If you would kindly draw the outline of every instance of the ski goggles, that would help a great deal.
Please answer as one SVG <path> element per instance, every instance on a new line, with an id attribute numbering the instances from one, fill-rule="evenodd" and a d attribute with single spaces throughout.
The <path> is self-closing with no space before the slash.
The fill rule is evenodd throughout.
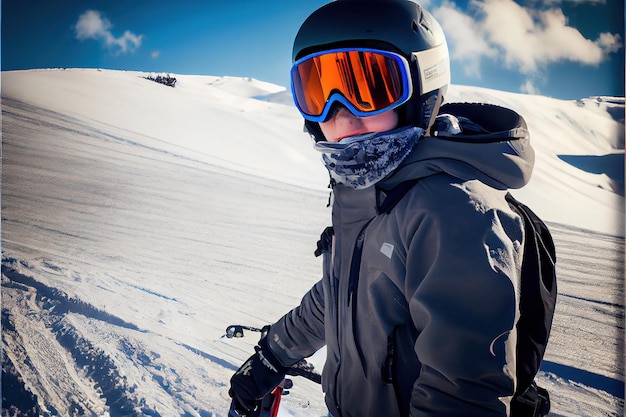
<path id="1" fill-rule="evenodd" d="M 367 48 L 342 48 L 319 52 L 304 57 L 295 62 L 291 70 L 291 86 L 295 104 L 305 119 L 315 122 L 323 122 L 328 118 L 333 104 L 337 102 L 343 104 L 356 116 L 365 117 L 381 113 L 405 103 L 413 94 L 409 63 L 402 55 L 386 51 Z"/>

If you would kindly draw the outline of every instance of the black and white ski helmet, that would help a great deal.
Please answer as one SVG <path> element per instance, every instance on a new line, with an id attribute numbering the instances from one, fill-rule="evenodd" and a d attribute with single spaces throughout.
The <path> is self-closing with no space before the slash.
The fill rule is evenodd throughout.
<path id="1" fill-rule="evenodd" d="M 414 1 L 408 0 L 336 0 L 314 11 L 302 24 L 294 40 L 292 58 L 293 62 L 309 54 L 329 49 L 348 47 L 369 47 L 399 53 L 406 58 L 410 65 L 413 88 L 413 94 L 408 102 L 397 108 L 399 116 L 399 127 L 411 125 L 427 129 L 431 126 L 450 82 L 449 53 L 444 33 L 440 25 L 431 14 Z M 306 129 L 318 140 L 324 140 L 318 124 L 307 120 L 305 124 Z"/>

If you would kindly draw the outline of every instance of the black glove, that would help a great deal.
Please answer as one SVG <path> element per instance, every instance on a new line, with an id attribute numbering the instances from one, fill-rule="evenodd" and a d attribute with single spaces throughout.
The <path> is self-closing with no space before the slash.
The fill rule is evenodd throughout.
<path id="1" fill-rule="evenodd" d="M 231 387 L 228 394 L 235 400 L 237 411 L 243 416 L 251 414 L 259 404 L 261 399 L 281 383 L 285 376 L 289 367 L 284 367 L 270 350 L 267 345 L 266 337 L 263 337 L 255 348 L 256 353 L 249 358 L 238 370 L 231 379 Z"/>

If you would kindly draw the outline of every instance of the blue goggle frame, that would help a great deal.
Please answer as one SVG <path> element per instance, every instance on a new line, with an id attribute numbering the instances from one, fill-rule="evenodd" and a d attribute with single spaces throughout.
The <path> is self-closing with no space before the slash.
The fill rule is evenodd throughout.
<path id="1" fill-rule="evenodd" d="M 392 52 L 369 48 L 339 48 L 310 54 L 296 61 L 291 70 L 291 86 L 294 103 L 305 119 L 315 122 L 323 122 L 330 118 L 329 114 L 334 103 L 341 103 L 358 117 L 367 117 L 382 113 L 406 103 L 413 93 L 409 63 L 404 56 Z M 368 97 L 369 101 L 364 101 L 363 96 Z"/>

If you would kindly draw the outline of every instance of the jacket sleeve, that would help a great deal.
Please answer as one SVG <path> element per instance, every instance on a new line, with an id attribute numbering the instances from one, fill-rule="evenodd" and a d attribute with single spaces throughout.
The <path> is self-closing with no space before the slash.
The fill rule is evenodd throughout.
<path id="1" fill-rule="evenodd" d="M 515 368 L 516 324 L 518 313 L 517 284 L 521 262 L 522 225 L 519 218 L 504 205 L 495 208 L 488 203 L 469 199 L 462 190 L 447 196 L 445 207 L 430 208 L 416 224 L 407 252 L 407 295 L 412 319 L 419 333 L 414 346 L 416 354 L 422 365 L 421 372 L 413 387 L 410 406 L 410 417 L 435 417 L 507 416 L 510 400 L 515 390 Z"/>
<path id="2" fill-rule="evenodd" d="M 299 306 L 293 309 L 272 325 L 268 334 L 269 346 L 272 351 L 284 366 L 290 366 L 302 359 L 310 356 L 318 350 L 325 344 L 324 331 L 324 302 L 323 281 L 319 281 L 305 294 Z"/>

